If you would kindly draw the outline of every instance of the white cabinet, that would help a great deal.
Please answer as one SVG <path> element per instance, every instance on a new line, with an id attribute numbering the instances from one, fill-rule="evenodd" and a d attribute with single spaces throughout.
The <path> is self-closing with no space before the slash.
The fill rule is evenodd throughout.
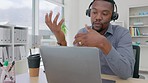
<path id="1" fill-rule="evenodd" d="M 12 27 L 8 26 L 1 26 L 0 24 L 0 62 L 4 62 L 6 60 L 10 61 L 9 62 L 13 60 L 13 53 L 12 50 L 13 52 L 12 38 L 12 33 L 11 35 L 12 31 Z"/>
<path id="2" fill-rule="evenodd" d="M 130 7 L 129 10 L 129 25 L 131 34 L 133 39 L 133 43 L 136 43 L 142 45 L 147 45 L 148 41 L 148 6 L 142 6 L 138 7 Z"/>
<path id="3" fill-rule="evenodd" d="M 0 62 L 5 62 L 3 61 L 8 60 L 10 62 L 15 61 L 16 64 L 20 63 L 19 64 L 22 62 L 23 63 L 25 63 L 21 61 L 26 61 L 27 53 L 27 47 L 28 49 L 27 44 L 28 46 L 27 42 L 28 28 L 26 27 L 21 26 L 5 25 L 0 25 Z M 26 67 L 21 66 L 22 64 L 20 66 L 16 65 L 15 64 L 16 68 L 15 71 L 16 69 L 16 71 L 20 69 L 24 69 Z"/>
<path id="4" fill-rule="evenodd" d="M 140 45 L 141 50 L 140 53 L 141 51 L 140 56 L 140 70 L 144 71 L 148 71 L 148 65 L 145 63 L 148 63 L 148 6 L 140 6 L 136 7 L 129 7 L 129 28 L 132 38 L 133 44 L 137 44 Z"/>

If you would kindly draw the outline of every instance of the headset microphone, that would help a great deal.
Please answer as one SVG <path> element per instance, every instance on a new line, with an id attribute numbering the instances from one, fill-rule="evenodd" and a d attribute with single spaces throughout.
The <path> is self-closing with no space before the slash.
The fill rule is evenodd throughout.
<path id="1" fill-rule="evenodd" d="M 110 23 L 111 20 L 108 21 L 101 24 L 106 24 Z"/>

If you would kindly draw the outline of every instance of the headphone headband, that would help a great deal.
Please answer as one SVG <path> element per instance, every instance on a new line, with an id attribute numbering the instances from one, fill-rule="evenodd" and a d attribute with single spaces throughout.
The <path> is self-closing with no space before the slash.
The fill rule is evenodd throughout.
<path id="1" fill-rule="evenodd" d="M 112 4 L 113 4 L 113 9 L 114 7 L 114 5 L 117 11 L 117 6 L 115 2 L 113 1 L 115 0 L 103 0 L 109 2 Z M 95 1 L 96 1 L 98 0 L 93 0 L 90 4 L 88 8 L 90 9 L 90 8 Z"/>
<path id="2" fill-rule="evenodd" d="M 113 6 L 113 11 L 111 19 L 113 20 L 117 20 L 119 16 L 117 12 L 117 6 L 114 0 L 102 0 L 105 1 L 110 2 Z M 93 0 L 90 4 L 87 10 L 86 11 L 86 15 L 90 17 L 90 13 L 91 9 L 90 8 L 95 1 L 96 1 L 98 0 Z M 115 9 L 115 13 L 114 11 Z M 114 7 L 115 7 L 115 8 L 114 9 Z"/>
<path id="3" fill-rule="evenodd" d="M 95 0 L 93 0 L 90 4 L 88 8 L 90 9 L 91 5 L 93 4 Z"/>

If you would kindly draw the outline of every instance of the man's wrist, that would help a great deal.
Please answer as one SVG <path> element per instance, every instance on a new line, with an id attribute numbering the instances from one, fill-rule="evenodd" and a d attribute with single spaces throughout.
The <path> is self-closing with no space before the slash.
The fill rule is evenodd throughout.
<path id="1" fill-rule="evenodd" d="M 58 42 L 56 43 L 60 46 L 62 46 L 62 44 Z"/>
<path id="2" fill-rule="evenodd" d="M 61 42 L 57 42 L 58 45 L 61 46 L 67 46 L 67 42 L 65 41 Z"/>
<path id="3" fill-rule="evenodd" d="M 110 43 L 108 42 L 109 43 L 104 43 L 101 48 L 104 54 L 107 55 L 108 55 L 108 54 L 110 51 L 112 47 Z"/>

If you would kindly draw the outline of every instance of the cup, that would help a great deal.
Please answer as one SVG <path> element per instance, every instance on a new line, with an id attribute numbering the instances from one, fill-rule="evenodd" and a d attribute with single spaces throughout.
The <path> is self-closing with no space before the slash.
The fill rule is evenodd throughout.
<path id="1" fill-rule="evenodd" d="M 27 57 L 28 61 L 29 71 L 29 73 L 31 77 L 35 77 L 39 76 L 39 72 L 40 62 L 40 57 L 41 59 L 40 54 L 35 54 L 33 55 L 29 55 L 31 56 Z"/>

